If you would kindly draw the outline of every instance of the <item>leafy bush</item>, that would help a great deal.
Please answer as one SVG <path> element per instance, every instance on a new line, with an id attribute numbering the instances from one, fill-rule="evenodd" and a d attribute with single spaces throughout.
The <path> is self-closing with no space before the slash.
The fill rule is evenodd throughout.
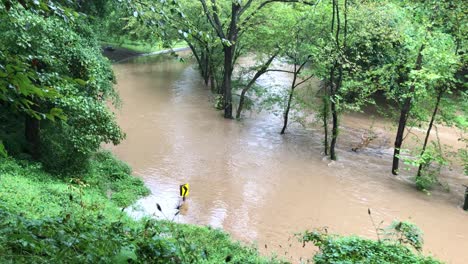
<path id="1" fill-rule="evenodd" d="M 434 184 L 439 183 L 438 177 L 443 166 L 447 165 L 448 163 L 446 159 L 443 155 L 441 148 L 440 150 L 439 142 L 431 142 L 432 144 L 428 146 L 428 147 L 416 162 L 417 166 L 421 166 L 421 171 L 420 175 L 416 176 L 415 179 L 416 186 L 418 189 L 426 192 L 431 189 Z"/>
<path id="2" fill-rule="evenodd" d="M 386 241 L 390 242 L 394 241 L 400 244 L 404 244 L 412 246 L 415 249 L 419 251 L 422 250 L 423 242 L 423 235 L 421 230 L 414 224 L 409 222 L 403 221 L 394 221 L 391 225 L 384 230 L 384 234 Z"/>
<path id="3" fill-rule="evenodd" d="M 319 247 L 319 252 L 312 258 L 316 264 L 344 263 L 381 263 L 418 264 L 439 264 L 440 262 L 430 257 L 425 257 L 413 252 L 403 244 L 397 241 L 386 240 L 376 241 L 355 236 L 343 237 L 329 234 L 320 230 L 310 232 L 308 231 L 301 235 L 300 240 L 304 243 L 312 242 L 315 246 Z M 405 225 L 401 225 L 399 234 L 405 234 L 407 241 L 411 244 L 420 245 L 416 242 L 419 237 L 415 237 L 409 234 L 413 226 Z"/>
<path id="4" fill-rule="evenodd" d="M 51 125 L 41 131 L 41 151 L 40 160 L 44 166 L 44 169 L 55 174 L 65 174 L 82 173 L 88 170 L 88 163 L 89 155 L 78 151 L 70 140 L 69 131 L 69 127 L 65 124 L 57 124 Z"/>

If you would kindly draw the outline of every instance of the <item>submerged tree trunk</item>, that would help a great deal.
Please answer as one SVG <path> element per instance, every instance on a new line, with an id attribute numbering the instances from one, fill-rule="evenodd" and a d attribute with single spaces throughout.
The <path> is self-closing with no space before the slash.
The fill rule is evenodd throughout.
<path id="1" fill-rule="evenodd" d="M 415 85 L 411 85 L 409 93 L 410 94 L 405 100 L 400 113 L 399 123 L 396 136 L 394 147 L 393 161 L 392 168 L 392 175 L 398 175 L 399 171 L 399 158 L 401 147 L 403 142 L 403 138 L 405 129 L 409 115 L 410 109 L 411 109 L 412 97 L 415 90 Z M 422 52 L 424 48 L 424 43 L 420 48 L 417 57 L 415 68 L 415 70 L 420 70 L 422 65 Z"/>
<path id="2" fill-rule="evenodd" d="M 329 108 L 329 97 L 325 95 L 323 97 L 323 101 L 322 118 L 324 130 L 324 154 L 328 156 L 329 152 L 328 154 L 328 128 Z"/>
<path id="3" fill-rule="evenodd" d="M 437 114 L 441 98 L 442 98 L 444 91 L 445 90 L 440 90 L 442 91 L 439 91 L 436 101 L 436 105 L 435 105 L 433 113 L 431 117 L 431 118 L 425 138 L 421 154 L 419 155 L 423 156 L 426 150 L 429 139 L 430 134 L 432 129 L 435 118 Z M 420 177 L 422 172 L 423 166 L 423 164 L 420 164 L 418 168 L 417 177 Z"/>
<path id="4" fill-rule="evenodd" d="M 240 96 L 238 108 L 236 114 L 236 119 L 239 119 L 241 116 L 241 111 L 242 113 L 245 97 L 245 95 L 248 90 L 252 86 L 255 81 L 253 78 L 248 85 L 241 91 L 241 95 Z"/>
<path id="5" fill-rule="evenodd" d="M 223 89 L 224 103 L 224 117 L 232 119 L 232 76 L 233 64 L 232 66 L 233 57 L 234 45 L 230 46 L 228 46 L 224 47 L 224 64 Z"/>
<path id="6" fill-rule="evenodd" d="M 29 151 L 32 156 L 34 159 L 38 159 L 39 157 L 40 134 L 40 120 L 37 119 L 29 116 L 27 116 L 25 120 L 25 138 L 29 145 Z"/>
<path id="7" fill-rule="evenodd" d="M 339 126 L 338 117 L 338 112 L 337 105 L 335 100 L 337 99 L 333 98 L 331 101 L 332 126 L 332 137 L 330 145 L 330 156 L 331 160 L 337 160 L 337 156 L 335 151 L 338 135 Z M 339 65 L 338 72 L 338 78 L 334 87 L 332 85 L 332 96 L 336 96 L 340 90 L 343 76 L 343 72 L 342 65 Z"/>
<path id="8" fill-rule="evenodd" d="M 203 51 L 201 54 L 197 51 L 194 45 L 185 38 L 185 40 L 189 46 L 197 62 L 198 66 L 200 69 L 200 73 L 202 76 L 204 80 L 206 85 L 207 85 L 207 79 L 208 73 L 206 70 L 206 63 L 207 65 L 206 57 Z"/>
<path id="9" fill-rule="evenodd" d="M 332 137 L 330 145 L 330 156 L 331 160 L 337 160 L 337 158 L 335 149 L 338 135 L 338 115 L 336 107 L 336 103 L 332 101 L 331 103 L 332 123 Z"/>
<path id="10" fill-rule="evenodd" d="M 294 91 L 296 87 L 296 83 L 298 72 L 296 69 L 296 64 L 295 67 L 293 79 L 291 86 L 291 90 L 290 91 L 288 100 L 286 108 L 284 114 L 284 118 L 283 127 L 280 133 L 280 134 L 284 134 L 288 124 L 289 115 L 292 99 L 293 99 Z"/>
<path id="11" fill-rule="evenodd" d="M 464 184 L 465 189 L 466 187 L 465 192 L 465 199 L 463 207 L 463 210 L 468 211 L 468 186 L 465 186 Z"/>
<path id="12" fill-rule="evenodd" d="M 205 52 L 202 53 L 203 61 L 203 66 L 202 73 L 205 85 L 208 86 L 209 84 L 210 75 L 209 66 L 211 62 L 210 62 L 209 58 L 210 58 L 208 49 L 205 49 Z"/>
<path id="13" fill-rule="evenodd" d="M 283 127 L 280 133 L 280 134 L 284 134 L 287 127 L 288 123 L 290 108 L 294 92 L 294 88 L 291 88 L 291 89 L 288 100 L 287 106 L 284 113 L 284 118 Z"/>
<path id="14" fill-rule="evenodd" d="M 241 10 L 240 4 L 233 1 L 231 5 L 231 16 L 229 28 L 227 36 L 228 43 L 224 43 L 223 49 L 224 53 L 224 68 L 223 85 L 224 107 L 224 117 L 231 119 L 233 118 L 232 111 L 233 108 L 232 103 L 232 75 L 234 68 L 234 58 L 236 50 L 238 33 L 239 33 L 238 22 L 239 11 Z M 221 29 L 221 23 L 218 17 L 215 17 L 216 21 Z"/>
<path id="15" fill-rule="evenodd" d="M 339 116 L 337 104 L 336 97 L 339 93 L 343 78 L 343 58 L 335 59 L 334 64 L 330 71 L 330 97 L 332 120 L 332 137 L 330 145 L 330 156 L 331 160 L 337 160 L 336 149 L 335 151 L 338 135 L 338 131 L 339 129 L 338 124 L 338 120 Z M 336 45 L 337 49 L 344 52 L 339 54 L 345 54 L 347 46 L 348 16 L 347 18 L 348 8 L 348 4 L 347 0 L 344 1 L 344 27 L 343 32 L 342 43 L 340 43 L 341 21 L 340 10 L 338 2 L 339 1 L 333 0 L 333 6 L 334 10 L 332 20 L 332 34 L 334 29 L 335 18 L 336 16 L 336 26 L 335 37 Z M 335 81 L 335 70 L 338 70 L 338 77 Z"/>
<path id="16" fill-rule="evenodd" d="M 214 75 L 213 67 L 214 66 L 210 65 L 209 70 L 210 87 L 212 92 L 217 92 L 219 95 L 219 91 L 216 86 L 215 73 Z"/>
<path id="17" fill-rule="evenodd" d="M 407 110 L 406 103 L 403 109 L 402 107 L 402 109 L 400 115 L 399 124 L 398 128 L 394 145 L 394 152 L 393 156 L 392 173 L 394 175 L 398 175 L 399 165 L 399 161 L 400 149 L 402 145 L 405 126 L 406 126 L 406 122 L 408 110 Z"/>
<path id="18" fill-rule="evenodd" d="M 238 25 L 240 12 L 242 11 L 240 3 L 236 1 L 232 1 L 231 6 L 231 13 L 229 25 L 226 35 L 223 30 L 224 24 L 219 17 L 220 11 L 218 6 L 215 0 L 211 1 L 212 13 L 210 10 L 205 0 L 200 0 L 205 14 L 209 22 L 215 31 L 218 37 L 221 41 L 223 45 L 224 60 L 223 71 L 223 75 L 222 92 L 224 99 L 223 105 L 224 109 L 224 118 L 232 118 L 232 74 L 234 67 L 234 59 L 239 31 Z"/>
<path id="19" fill-rule="evenodd" d="M 255 83 L 257 79 L 263 75 L 265 73 L 266 73 L 268 68 L 274 59 L 277 55 L 278 54 L 274 54 L 264 63 L 260 69 L 243 89 L 242 89 L 236 114 L 236 118 L 239 119 L 241 116 L 241 112 L 242 112 L 246 94 L 251 88 Z"/>

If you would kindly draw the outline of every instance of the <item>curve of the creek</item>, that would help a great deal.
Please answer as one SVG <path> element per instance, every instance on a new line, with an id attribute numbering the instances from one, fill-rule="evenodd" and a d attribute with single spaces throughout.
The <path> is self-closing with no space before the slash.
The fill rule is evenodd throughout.
<path id="1" fill-rule="evenodd" d="M 376 240 L 376 233 L 368 214 L 369 207 L 376 224 L 388 225 L 394 220 L 408 220 L 417 224 L 424 232 L 424 252 L 449 263 L 468 263 L 468 215 L 460 207 L 463 200 L 460 184 L 466 180 L 458 168 L 444 171 L 444 180 L 451 188 L 450 192 L 436 190 L 429 195 L 417 191 L 411 183 L 409 171 L 396 178 L 391 175 L 391 126 L 382 120 L 372 120 L 360 114 L 344 115 L 338 146 L 339 162 L 331 162 L 322 155 L 322 131 L 319 126 L 306 129 L 293 123 L 285 135 L 280 135 L 281 118 L 268 114 L 247 114 L 243 121 L 227 120 L 214 109 L 211 92 L 203 83 L 194 65 L 160 57 L 142 57 L 114 65 L 122 106 L 117 112 L 118 121 L 128 137 L 123 143 L 111 149 L 117 156 L 130 164 L 136 176 L 142 178 L 153 194 L 138 201 L 132 210 L 134 216 L 152 215 L 165 219 L 156 209 L 156 203 L 160 204 L 166 216 L 171 217 L 179 201 L 179 184 L 190 183 L 190 194 L 183 211 L 173 221 L 221 228 L 240 241 L 257 244 L 262 253 L 285 256 L 296 263 L 300 256 L 310 258 L 316 249 L 310 246 L 304 247 L 291 236 L 295 233 L 326 226 L 330 232 L 346 235 L 355 234 Z M 357 153 L 350 151 L 352 145 L 359 142 L 360 131 L 371 126 L 371 121 L 382 140 Z M 290 76 L 277 74 L 264 76 L 259 82 L 288 83 Z M 457 136 L 455 132 L 442 130 L 439 135 L 449 141 Z"/>

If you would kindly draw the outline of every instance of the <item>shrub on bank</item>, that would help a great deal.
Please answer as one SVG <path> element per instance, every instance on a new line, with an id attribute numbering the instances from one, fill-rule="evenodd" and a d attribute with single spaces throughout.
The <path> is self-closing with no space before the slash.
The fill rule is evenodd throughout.
<path id="1" fill-rule="evenodd" d="M 376 241 L 355 236 L 346 237 L 328 234 L 327 232 L 319 231 L 313 231 L 302 234 L 301 240 L 305 243 L 312 242 L 315 246 L 319 247 L 319 252 L 313 258 L 314 262 L 318 264 L 328 264 L 332 263 L 349 264 L 355 263 L 368 264 L 378 263 L 381 264 L 391 264 L 395 263 L 404 264 L 440 264 L 441 262 L 430 257 L 426 257 L 417 252 L 413 252 L 408 246 L 404 245 L 403 240 L 382 240 Z M 408 243 L 414 246 L 420 245 L 412 241 L 410 234 Z M 401 234 L 401 237 L 408 235 L 404 229 Z"/>

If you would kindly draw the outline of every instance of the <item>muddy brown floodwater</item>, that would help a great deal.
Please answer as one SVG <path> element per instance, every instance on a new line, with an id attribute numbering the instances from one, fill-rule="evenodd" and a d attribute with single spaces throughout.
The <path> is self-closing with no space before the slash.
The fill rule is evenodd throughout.
<path id="1" fill-rule="evenodd" d="M 175 220 L 179 222 L 211 226 L 224 229 L 237 239 L 246 242 L 255 242 L 263 254 L 275 253 L 298 262 L 300 256 L 311 257 L 315 249 L 312 245 L 304 248 L 296 242 L 289 248 L 291 234 L 305 230 L 327 226 L 330 232 L 347 235 L 355 234 L 371 238 L 377 237 L 367 212 L 370 207 L 375 221 L 388 225 L 394 220 L 409 220 L 417 224 L 424 232 L 424 251 L 450 263 L 468 263 L 468 215 L 460 207 L 462 200 L 460 185 L 465 180 L 458 168 L 446 172 L 444 178 L 452 188 L 450 194 L 435 190 L 430 196 L 415 190 L 409 180 L 410 172 L 396 178 L 390 175 L 391 149 L 386 141 L 357 153 L 349 151 L 352 142 L 359 142 L 359 131 L 371 124 L 364 115 L 354 114 L 344 117 L 338 147 L 339 161 L 331 163 L 322 156 L 322 131 L 318 128 L 305 129 L 292 124 L 286 135 L 280 136 L 281 119 L 267 114 L 253 114 L 241 122 L 225 119 L 213 107 L 209 90 L 203 84 L 195 67 L 189 63 L 182 63 L 167 59 L 146 57 L 114 65 L 123 106 L 118 112 L 118 121 L 128 136 L 121 145 L 112 148 L 113 152 L 132 166 L 136 176 L 141 177 L 153 194 L 138 201 L 133 210 L 135 217 L 156 213 L 156 202 L 161 205 L 166 216 L 171 217 L 179 200 L 179 184 L 190 183 L 191 191 L 186 208 Z M 377 130 L 385 133 L 388 129 L 384 121 L 378 120 Z M 271 81 L 274 76 L 266 76 L 264 81 Z"/>

